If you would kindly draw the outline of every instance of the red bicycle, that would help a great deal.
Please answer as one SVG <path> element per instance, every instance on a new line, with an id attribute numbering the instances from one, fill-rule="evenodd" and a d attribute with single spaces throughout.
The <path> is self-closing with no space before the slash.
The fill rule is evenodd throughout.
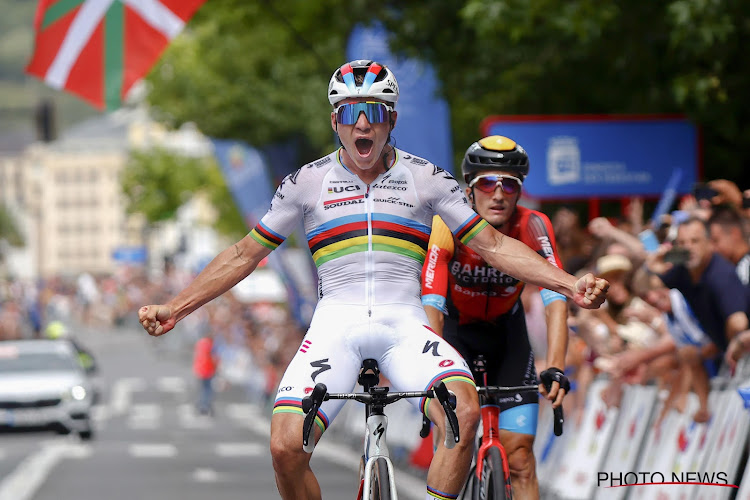
<path id="1" fill-rule="evenodd" d="M 499 417 L 500 411 L 497 401 L 497 396 L 528 392 L 538 392 L 539 385 L 507 387 L 487 385 L 487 376 L 484 357 L 480 354 L 473 362 L 474 379 L 483 383 L 477 387 L 480 401 L 483 432 L 476 449 L 470 474 L 459 498 L 475 500 L 512 500 L 512 493 L 510 472 L 507 456 L 499 438 Z M 564 419 L 562 406 L 554 409 L 554 432 L 557 437 L 562 434 Z"/>

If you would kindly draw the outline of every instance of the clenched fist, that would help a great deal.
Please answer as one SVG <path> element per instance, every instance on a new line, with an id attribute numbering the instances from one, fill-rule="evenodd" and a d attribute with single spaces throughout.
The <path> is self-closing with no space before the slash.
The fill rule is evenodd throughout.
<path id="1" fill-rule="evenodd" d="M 604 279 L 595 277 L 592 273 L 588 273 L 579 279 L 576 283 L 573 298 L 574 302 L 579 306 L 586 309 L 596 309 L 605 301 L 607 291 L 609 287 L 609 283 Z"/>
<path id="2" fill-rule="evenodd" d="M 161 336 L 174 328 L 176 321 L 170 308 L 164 305 L 150 305 L 139 308 L 139 320 L 145 330 L 152 336 Z"/>

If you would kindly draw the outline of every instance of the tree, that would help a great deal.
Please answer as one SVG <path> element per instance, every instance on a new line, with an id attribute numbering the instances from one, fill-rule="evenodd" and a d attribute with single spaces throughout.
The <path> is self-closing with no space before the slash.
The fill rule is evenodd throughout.
<path id="1" fill-rule="evenodd" d="M 750 32 L 750 4 L 736 0 L 677 0 L 665 3 L 648 0 L 573 0 L 561 3 L 551 0 L 429 0 L 418 3 L 389 1 L 383 16 L 393 35 L 393 47 L 409 55 L 421 57 L 435 65 L 452 109 L 455 150 L 460 153 L 477 137 L 477 125 L 489 114 L 647 113 L 684 113 L 703 130 L 707 178 L 727 177 L 750 187 L 750 174 L 744 167 L 750 159 L 750 128 L 748 124 L 748 67 L 744 62 L 743 48 Z"/>
<path id="2" fill-rule="evenodd" d="M 174 124 L 193 120 L 206 135 L 242 139 L 257 147 L 295 137 L 302 146 L 300 164 L 330 150 L 332 137 L 326 116 L 330 108 L 323 97 L 331 72 L 343 59 L 348 35 L 354 24 L 381 19 L 392 34 L 392 48 L 397 52 L 432 62 L 442 83 L 442 93 L 451 107 L 457 165 L 465 148 L 478 137 L 481 120 L 491 114 L 621 113 L 683 113 L 701 127 L 706 161 L 705 178 L 727 177 L 750 188 L 750 169 L 743 169 L 750 159 L 749 78 L 742 51 L 750 33 L 750 3 L 733 0 L 569 0 L 422 0 L 415 2 L 388 0 L 379 3 L 289 0 L 250 2 L 235 0 L 213 0 L 202 8 L 149 77 L 151 104 Z"/>
<path id="3" fill-rule="evenodd" d="M 162 149 L 155 149 L 148 151 L 133 151 L 122 176 L 122 187 L 126 199 L 127 213 L 142 213 L 149 224 L 174 219 L 178 208 L 197 192 L 205 193 L 219 213 L 215 228 L 221 233 L 236 239 L 247 233 L 247 228 L 233 201 L 220 170 L 213 159 L 184 157 Z"/>
<path id="4" fill-rule="evenodd" d="M 10 245 L 16 247 L 21 247 L 25 245 L 25 241 L 23 235 L 19 229 L 15 218 L 11 212 L 4 206 L 0 204 L 0 240 L 4 240 Z"/>
<path id="5" fill-rule="evenodd" d="M 342 60 L 347 36 L 353 26 L 367 11 L 362 0 L 353 0 L 342 7 L 338 1 L 310 2 L 298 0 L 247 2 L 239 0 L 213 0 L 199 10 L 184 33 L 175 40 L 148 78 L 150 103 L 157 111 L 157 116 L 174 125 L 193 120 L 203 133 L 213 137 L 243 140 L 256 147 L 297 138 L 301 148 L 300 163 L 320 155 L 332 145 L 332 135 L 327 117 L 331 109 L 324 96 L 331 73 Z"/>

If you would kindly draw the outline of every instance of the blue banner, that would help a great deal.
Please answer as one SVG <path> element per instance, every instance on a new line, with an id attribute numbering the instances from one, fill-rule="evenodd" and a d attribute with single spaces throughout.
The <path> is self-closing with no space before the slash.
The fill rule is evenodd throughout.
<path id="1" fill-rule="evenodd" d="M 271 179 L 267 165 L 262 154 L 256 149 L 240 141 L 212 139 L 215 156 L 222 171 L 229 189 L 249 229 L 254 228 L 268 210 L 276 187 Z M 290 310 L 300 325 L 308 325 L 312 309 L 317 299 L 314 289 L 310 292 L 303 275 L 306 271 L 315 277 L 309 279 L 316 279 L 314 264 L 310 256 L 307 269 L 290 269 L 283 254 L 289 249 L 287 242 L 270 255 L 268 261 L 270 267 L 279 274 L 287 289 Z M 300 225 L 300 234 L 305 234 Z"/>
<path id="2" fill-rule="evenodd" d="M 232 195 L 249 228 L 253 228 L 267 211 L 274 193 L 274 188 L 266 166 L 265 161 L 258 150 L 240 141 L 217 139 L 212 139 L 214 147 L 214 153 Z"/>
<path id="3" fill-rule="evenodd" d="M 525 193 L 532 198 L 545 199 L 641 196 L 659 196 L 668 185 L 678 193 L 688 193 L 696 181 L 699 168 L 697 128 L 686 120 L 678 118 L 638 117 L 583 117 L 488 117 L 482 126 L 484 135 L 500 135 L 507 136 L 523 146 L 529 154 L 531 170 L 524 184 Z M 669 184 L 674 172 L 679 170 L 681 174 L 676 185 Z"/>
<path id="4" fill-rule="evenodd" d="M 119 263 L 130 264 L 145 264 L 147 261 L 148 255 L 146 246 L 118 246 L 112 252 L 112 259 Z"/>
<path id="5" fill-rule="evenodd" d="M 347 60 L 368 59 L 387 65 L 394 73 L 398 83 L 400 96 L 396 108 L 398 115 L 397 123 L 392 135 L 397 147 L 415 155 L 425 158 L 440 167 L 454 174 L 450 111 L 448 104 L 437 95 L 438 87 L 434 70 L 426 63 L 413 59 L 398 58 L 391 54 L 387 41 L 388 33 L 380 23 L 371 27 L 357 26 L 351 33 L 347 49 Z"/>

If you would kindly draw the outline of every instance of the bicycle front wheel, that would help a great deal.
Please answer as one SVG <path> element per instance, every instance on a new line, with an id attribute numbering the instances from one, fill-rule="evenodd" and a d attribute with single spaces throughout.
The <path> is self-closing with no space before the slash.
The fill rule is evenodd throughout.
<path id="1" fill-rule="evenodd" d="M 494 446 L 489 448 L 486 455 L 485 455 L 479 480 L 473 482 L 473 500 L 512 500 L 510 476 L 508 466 L 499 448 Z"/>
<path id="2" fill-rule="evenodd" d="M 384 458 L 377 458 L 371 470 L 369 497 L 366 497 L 370 500 L 391 500 L 393 497 L 390 485 L 388 465 Z"/>

